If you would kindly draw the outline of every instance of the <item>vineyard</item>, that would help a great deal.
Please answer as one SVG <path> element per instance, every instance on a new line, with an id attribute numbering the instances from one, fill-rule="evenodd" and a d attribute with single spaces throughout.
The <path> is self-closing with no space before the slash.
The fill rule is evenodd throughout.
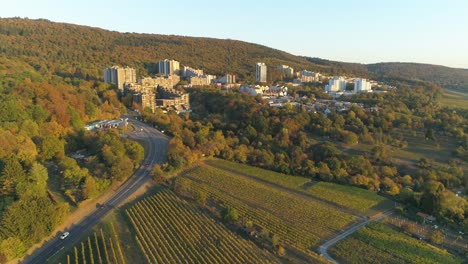
<path id="1" fill-rule="evenodd" d="M 207 193 L 211 198 L 222 204 L 230 205 L 238 211 L 242 221 L 251 221 L 256 225 L 278 235 L 284 243 L 306 253 L 313 253 L 320 242 L 329 238 L 344 229 L 355 220 L 353 216 L 343 213 L 328 205 L 314 200 L 308 200 L 302 197 L 275 189 L 248 179 L 240 177 L 229 172 L 205 165 L 201 166 L 192 170 L 179 180 L 184 182 L 191 191 Z"/>
<path id="2" fill-rule="evenodd" d="M 66 259 L 61 261 L 61 263 L 72 264 L 101 264 L 105 263 L 120 264 L 125 264 L 126 262 L 118 237 L 112 224 L 110 236 L 101 229 L 97 232 L 95 232 L 86 239 L 74 246 L 72 251 L 66 255 Z"/>
<path id="3" fill-rule="evenodd" d="M 437 263 L 461 263 L 461 260 L 443 250 L 436 248 L 397 231 L 382 223 L 374 222 L 359 230 L 348 238 L 337 243 L 330 251 L 332 256 L 344 263 Z"/>
<path id="4" fill-rule="evenodd" d="M 285 187 L 308 194 L 312 196 L 352 210 L 360 214 L 374 214 L 378 210 L 388 210 L 392 207 L 392 203 L 388 200 L 368 190 L 350 186 L 345 186 L 337 184 L 325 182 L 320 182 L 313 185 L 311 180 L 307 178 L 287 175 L 246 165 L 218 159 L 207 161 L 206 164 L 214 167 L 245 175 Z"/>
<path id="5" fill-rule="evenodd" d="M 225 226 L 211 218 L 197 208 L 168 190 L 162 190 L 155 195 L 144 199 L 125 211 L 136 233 L 136 239 L 144 255 L 149 263 L 278 263 L 274 256 L 267 252 L 260 250 L 255 244 L 236 235 L 229 231 Z"/>

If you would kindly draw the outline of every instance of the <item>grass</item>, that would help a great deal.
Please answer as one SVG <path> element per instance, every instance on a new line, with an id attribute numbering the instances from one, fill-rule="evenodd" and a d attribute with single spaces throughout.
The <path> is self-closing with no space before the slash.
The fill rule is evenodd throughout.
<path id="1" fill-rule="evenodd" d="M 444 250 L 437 248 L 397 231 L 386 225 L 378 222 L 373 222 L 358 231 L 346 239 L 337 243 L 330 251 L 331 255 L 335 257 L 342 263 L 435 263 L 442 263 L 446 264 L 455 263 L 462 263 L 462 260 L 455 256 L 450 254 Z"/>
<path id="2" fill-rule="evenodd" d="M 365 215 L 372 215 L 380 211 L 385 211 L 390 210 L 393 206 L 393 202 L 368 190 L 351 186 L 347 186 L 326 182 L 320 182 L 305 190 L 307 193 L 353 210 Z"/>
<path id="3" fill-rule="evenodd" d="M 440 101 L 441 105 L 449 108 L 453 108 L 468 109 L 468 95 L 466 94 L 450 90 L 445 90 L 442 97 Z"/>
<path id="4" fill-rule="evenodd" d="M 251 166 L 217 159 L 204 162 L 210 166 L 223 169 L 240 174 L 271 183 L 310 195 L 313 197 L 330 202 L 338 206 L 347 208 L 359 214 L 372 215 L 380 211 L 385 211 L 391 209 L 393 205 L 391 201 L 370 191 L 361 188 L 324 182 L 313 182 L 308 178 L 288 175 L 266 170 Z"/>
<path id="5" fill-rule="evenodd" d="M 251 166 L 228 161 L 219 159 L 214 160 L 209 160 L 205 162 L 207 164 L 211 166 L 218 167 L 236 172 L 238 173 L 247 174 L 250 176 L 257 178 L 276 184 L 286 187 L 291 188 L 297 188 L 311 182 L 311 179 L 303 177 L 293 176 L 287 175 L 280 173 L 272 171 L 266 170 Z"/>

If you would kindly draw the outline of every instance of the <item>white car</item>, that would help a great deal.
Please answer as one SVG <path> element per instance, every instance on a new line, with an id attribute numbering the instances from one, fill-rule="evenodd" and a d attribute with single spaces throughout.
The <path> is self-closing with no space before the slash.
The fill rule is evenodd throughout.
<path id="1" fill-rule="evenodd" d="M 60 237 L 61 240 L 63 240 L 69 236 L 71 234 L 68 232 L 64 232 Z"/>

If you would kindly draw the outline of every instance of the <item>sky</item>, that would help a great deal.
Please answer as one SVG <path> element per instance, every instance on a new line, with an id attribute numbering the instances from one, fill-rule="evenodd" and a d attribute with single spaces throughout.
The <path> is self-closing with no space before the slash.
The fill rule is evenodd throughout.
<path id="1" fill-rule="evenodd" d="M 387 62 L 413 62 L 435 64 L 468 69 L 468 0 L 319 0 L 239 0 L 235 1 L 213 0 L 111 0 L 5 0 L 0 9 L 0 17 L 27 17 L 33 19 L 42 18 L 57 22 L 63 22 L 97 27 L 114 31 L 208 37 L 240 40 L 264 45 L 298 55 L 348 62 L 368 63 Z"/>

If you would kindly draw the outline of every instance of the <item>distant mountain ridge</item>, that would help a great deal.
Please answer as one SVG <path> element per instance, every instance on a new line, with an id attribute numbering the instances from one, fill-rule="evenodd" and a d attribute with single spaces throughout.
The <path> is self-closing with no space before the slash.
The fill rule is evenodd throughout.
<path id="1" fill-rule="evenodd" d="M 150 34 L 122 33 L 85 26 L 53 22 L 43 19 L 0 18 L 0 55 L 30 64 L 40 72 L 65 76 L 93 79 L 102 79 L 102 69 L 114 64 L 134 66 L 142 76 L 153 72 L 156 61 L 167 58 L 179 60 L 181 64 L 203 69 L 207 73 L 219 75 L 229 72 L 236 74 L 242 79 L 254 81 L 255 62 L 264 62 L 271 67 L 285 63 L 298 70 L 305 69 L 331 75 L 343 74 L 378 79 L 393 78 L 434 82 L 446 88 L 468 93 L 468 69 L 455 69 L 442 66 L 412 63 L 391 63 L 363 64 L 338 62 L 292 55 L 286 52 L 264 46 L 235 40 Z"/>

